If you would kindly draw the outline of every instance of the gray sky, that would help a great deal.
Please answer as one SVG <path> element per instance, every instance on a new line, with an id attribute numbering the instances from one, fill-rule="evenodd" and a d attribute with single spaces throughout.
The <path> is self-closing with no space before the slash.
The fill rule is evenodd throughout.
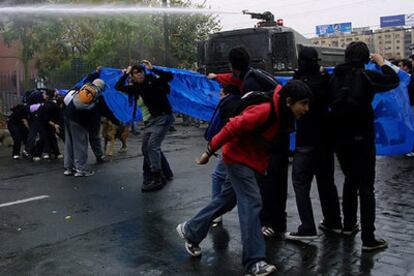
<path id="1" fill-rule="evenodd" d="M 276 19 L 283 18 L 285 25 L 293 28 L 308 37 L 315 36 L 315 26 L 318 25 L 348 22 L 352 22 L 352 27 L 379 26 L 380 16 L 414 13 L 414 0 L 329 0 L 252 0 L 248 1 L 244 0 L 206 0 L 206 6 L 210 6 L 213 10 L 230 11 L 240 11 L 240 15 L 231 15 L 233 14 L 220 15 L 221 23 L 224 30 L 228 30 L 240 28 L 252 27 L 255 21 L 246 15 L 242 15 L 241 11 L 246 9 L 253 12 L 262 12 L 268 10 L 274 14 Z M 200 4 L 203 0 L 195 0 L 193 1 Z"/>

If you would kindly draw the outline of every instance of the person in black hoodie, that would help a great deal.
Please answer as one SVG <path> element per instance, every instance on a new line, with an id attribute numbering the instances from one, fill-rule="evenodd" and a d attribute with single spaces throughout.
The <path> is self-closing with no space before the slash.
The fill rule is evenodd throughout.
<path id="1" fill-rule="evenodd" d="M 170 90 L 169 83 L 173 78 L 173 74 L 154 68 L 149 61 L 143 60 L 141 65 L 130 66 L 125 70 L 123 75 L 118 81 L 115 86 L 116 89 L 127 94 L 131 103 L 134 105 L 133 116 L 135 118 L 138 96 L 141 96 L 145 105 L 148 109 L 151 116 L 145 126 L 145 131 L 142 143 L 142 151 L 146 159 L 150 163 L 152 178 L 151 182 L 144 182 L 141 191 L 146 192 L 158 190 L 162 188 L 166 182 L 162 172 L 161 161 L 161 144 L 174 121 L 174 118 L 168 96 Z M 125 84 L 130 74 L 131 76 L 131 84 Z M 147 70 L 155 74 L 146 74 Z"/>
<path id="2" fill-rule="evenodd" d="M 285 238 L 295 240 L 312 239 L 317 238 L 317 234 L 310 197 L 310 192 L 312 180 L 314 176 L 316 177 L 319 195 L 324 219 L 319 226 L 321 229 L 340 234 L 342 229 L 340 210 L 338 195 L 334 180 L 334 155 L 329 125 L 328 90 L 330 78 L 329 74 L 324 70 L 322 70 L 318 62 L 318 53 L 313 47 L 305 47 L 299 52 L 298 69 L 295 73 L 294 79 L 299 79 L 306 83 L 311 89 L 313 93 L 313 97 L 310 102 L 310 108 L 309 112 L 298 120 L 296 126 L 296 144 L 292 168 L 292 180 L 296 198 L 296 202 L 301 224 L 298 228 L 297 232 L 288 232 Z"/>
<path id="3" fill-rule="evenodd" d="M 12 113 L 8 116 L 7 121 L 7 126 L 14 143 L 13 142 L 13 147 L 12 156 L 15 161 L 21 158 L 20 151 L 22 143 L 26 144 L 26 142 L 29 130 L 29 125 L 28 121 L 29 117 L 29 107 L 22 104 L 19 104 L 11 108 Z"/>
<path id="4" fill-rule="evenodd" d="M 378 54 L 372 54 L 371 59 L 381 67 L 381 73 L 369 70 L 365 70 L 364 66 L 369 62 L 370 58 L 369 50 L 366 44 L 362 42 L 351 42 L 345 50 L 345 63 L 335 67 L 329 90 L 333 138 L 336 154 L 345 178 L 343 193 L 343 208 L 344 222 L 342 234 L 353 235 L 359 231 L 359 226 L 357 222 L 358 194 L 360 201 L 360 211 L 362 250 L 369 251 L 388 247 L 386 240 L 375 238 L 375 211 L 376 207 L 374 191 L 376 155 L 375 143 L 374 112 L 371 104 L 376 92 L 384 92 L 396 88 L 399 84 L 399 77 L 392 68 L 386 65 L 383 57 Z"/>

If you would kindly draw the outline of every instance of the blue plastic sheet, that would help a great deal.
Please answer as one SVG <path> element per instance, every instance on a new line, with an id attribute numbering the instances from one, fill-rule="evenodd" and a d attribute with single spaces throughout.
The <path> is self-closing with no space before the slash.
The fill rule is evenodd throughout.
<path id="1" fill-rule="evenodd" d="M 414 140 L 414 120 L 410 109 L 407 90 L 407 86 L 411 76 L 401 70 L 398 72 L 401 82 L 400 87 L 385 93 L 381 93 L 377 94 L 373 102 L 373 106 L 375 111 L 376 143 L 378 155 L 400 155 L 411 151 Z M 205 76 L 195 72 L 173 68 L 155 67 L 158 69 L 168 71 L 174 73 L 174 79 L 170 82 L 171 90 L 169 97 L 174 112 L 182 113 L 202 120 L 209 121 L 215 108 L 219 101 L 219 91 L 220 87 L 217 82 L 208 80 Z M 128 98 L 126 95 L 114 89 L 115 84 L 121 76 L 122 72 L 118 69 L 108 68 L 102 68 L 100 76 L 106 83 L 107 87 L 104 91 L 103 96 L 107 104 L 117 118 L 124 123 L 132 122 L 133 104 L 129 103 Z M 292 78 L 288 77 L 275 77 L 283 85 Z M 374 64 L 368 64 L 367 69 L 380 71 Z M 138 110 L 135 120 L 141 120 L 141 112 Z"/>
<path id="2" fill-rule="evenodd" d="M 398 74 L 400 81 L 400 86 L 395 89 L 382 93 L 377 93 L 372 103 L 375 113 L 376 147 L 377 155 L 383 155 L 387 156 L 394 155 L 401 155 L 412 151 L 414 140 L 414 121 L 412 112 L 409 104 L 408 89 L 408 85 L 410 81 L 410 75 L 399 69 Z M 381 72 L 380 68 L 375 63 L 369 63 L 365 69 Z M 292 78 L 288 77 L 276 77 L 277 80 L 283 85 Z M 293 151 L 294 147 L 295 136 L 292 134 L 290 147 Z M 328 72 L 333 73 L 332 68 L 329 68 Z"/>
<path id="3" fill-rule="evenodd" d="M 158 69 L 170 72 L 174 74 L 174 78 L 170 83 L 171 89 L 169 99 L 174 112 L 181 113 L 195 117 L 202 120 L 208 121 L 219 101 L 219 85 L 217 82 L 208 80 L 207 77 L 196 72 L 178 69 L 161 67 L 155 67 Z M 127 95 L 114 89 L 116 83 L 122 75 L 122 71 L 118 69 L 103 67 L 100 72 L 100 78 L 104 80 L 106 84 L 106 88 L 103 94 L 105 101 L 117 119 L 124 123 L 128 123 L 133 121 L 132 115 L 133 111 L 133 103 L 129 103 Z M 138 107 L 136 116 L 134 120 L 142 120 L 142 115 Z M 84 80 L 81 80 L 76 86 L 81 86 Z"/>

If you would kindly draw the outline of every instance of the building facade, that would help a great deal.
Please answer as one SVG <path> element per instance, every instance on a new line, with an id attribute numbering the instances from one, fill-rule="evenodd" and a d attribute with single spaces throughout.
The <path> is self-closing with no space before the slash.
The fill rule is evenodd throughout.
<path id="1" fill-rule="evenodd" d="M 403 59 L 408 57 L 413 54 L 414 32 L 414 28 L 409 29 L 399 28 L 386 28 L 373 31 L 366 28 L 359 29 L 355 29 L 352 33 L 346 34 L 341 33 L 327 36 L 312 38 L 313 44 L 328 47 L 346 48 L 347 45 L 353 41 L 362 41 L 366 43 L 370 49 L 370 51 L 378 53 L 382 55 L 387 59 Z"/>

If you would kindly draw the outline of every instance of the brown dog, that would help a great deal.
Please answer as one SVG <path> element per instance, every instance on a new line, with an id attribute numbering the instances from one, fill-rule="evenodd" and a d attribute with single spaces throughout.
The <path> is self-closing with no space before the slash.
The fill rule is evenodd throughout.
<path id="1" fill-rule="evenodd" d="M 112 158 L 113 153 L 113 149 L 115 144 L 116 137 L 117 138 L 121 141 L 122 145 L 121 150 L 120 148 L 119 153 L 125 153 L 127 150 L 127 146 L 126 142 L 130 132 L 130 127 L 127 125 L 116 125 L 106 118 L 102 118 L 102 133 L 104 140 L 104 144 L 105 154 L 108 158 Z"/>

